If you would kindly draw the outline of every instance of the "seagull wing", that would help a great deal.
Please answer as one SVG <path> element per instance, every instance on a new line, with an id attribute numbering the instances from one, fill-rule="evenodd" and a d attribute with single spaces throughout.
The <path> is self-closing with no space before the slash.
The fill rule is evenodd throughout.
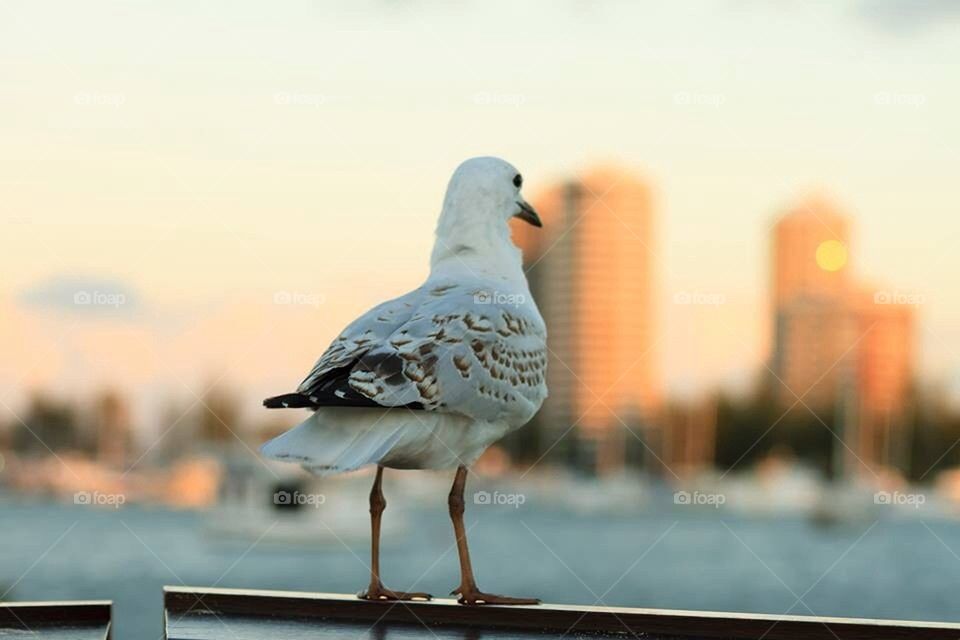
<path id="1" fill-rule="evenodd" d="M 547 361 L 546 334 L 542 319 L 529 295 L 512 297 L 501 303 L 484 287 L 450 283 L 423 287 L 372 309 L 352 323 L 330 346 L 295 393 L 265 400 L 267 407 L 319 407 L 323 406 L 402 407 L 457 413 L 479 420 L 503 420 L 520 425 L 531 419 L 546 397 L 545 373 Z"/>
<path id="2" fill-rule="evenodd" d="M 387 338 L 363 354 L 350 371 L 349 384 L 352 389 L 382 406 L 408 406 L 413 403 L 428 410 L 458 413 L 479 420 L 504 420 L 518 425 L 527 422 L 539 408 L 546 396 L 545 373 L 547 361 L 545 328 L 541 317 L 529 295 L 512 296 L 501 302 L 481 286 L 448 284 L 424 287 L 417 310 Z"/>
<path id="3" fill-rule="evenodd" d="M 421 291 L 418 289 L 374 307 L 347 326 L 321 356 L 295 392 L 266 399 L 263 404 L 269 408 L 285 408 L 335 406 L 373 407 L 382 405 L 355 391 L 349 384 L 350 372 L 359 360 L 372 349 L 376 348 L 395 331 L 411 318 L 418 305 Z"/>

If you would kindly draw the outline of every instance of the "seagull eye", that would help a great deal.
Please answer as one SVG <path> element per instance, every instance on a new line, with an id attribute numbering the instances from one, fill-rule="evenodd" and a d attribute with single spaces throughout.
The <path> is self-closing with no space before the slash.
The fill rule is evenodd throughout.
<path id="1" fill-rule="evenodd" d="M 513 183 L 517 189 L 521 188 L 523 180 L 522 179 L 522 175 L 518 174 L 514 177 L 513 182 Z"/>

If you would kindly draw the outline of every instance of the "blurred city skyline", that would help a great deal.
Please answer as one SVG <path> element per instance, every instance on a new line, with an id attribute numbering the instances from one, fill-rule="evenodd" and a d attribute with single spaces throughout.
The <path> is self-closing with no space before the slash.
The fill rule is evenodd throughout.
<path id="1" fill-rule="evenodd" d="M 952 74 L 960 60 L 955 13 L 898 2 L 825 6 L 751 4 L 748 17 L 733 2 L 664 6 L 554 4 L 550 30 L 536 28 L 540 2 L 447 14 L 436 5 L 361 4 L 346 11 L 300 2 L 261 15 L 248 8 L 94 6 L 55 5 L 62 21 L 41 21 L 46 3 L 11 4 L 0 26 L 0 51 L 7 62 L 0 106 L 3 253 L 0 292 L 0 394 L 12 409 L 22 408 L 33 389 L 75 400 L 112 387 L 133 399 L 138 424 L 160 413 L 173 397 L 192 400 L 217 380 L 239 389 L 245 416 L 257 410 L 261 396 L 294 385 L 344 324 L 379 300 L 405 292 L 423 281 L 443 189 L 455 164 L 472 155 L 499 154 L 523 171 L 530 199 L 598 165 L 621 167 L 649 185 L 653 206 L 654 326 L 662 341 L 658 357 L 666 396 L 692 396 L 717 388 L 751 390 L 771 350 L 769 236 L 777 217 L 810 194 L 821 194 L 853 221 L 851 263 L 892 292 L 915 297 L 920 381 L 960 393 L 960 298 L 954 290 L 960 255 L 953 246 L 959 228 L 951 168 L 957 165 L 959 89 Z M 685 294 L 718 304 L 675 304 Z M 439 61 L 434 52 L 445 47 L 459 54 Z M 90 293 L 89 305 L 73 299 L 77 291 Z M 621 76 L 625 60 L 641 73 Z"/>
<path id="2" fill-rule="evenodd" d="M 302 410 L 266 412 L 261 399 L 293 389 L 343 327 L 363 312 L 424 282 L 446 182 L 463 159 L 492 154 L 515 164 L 545 226 L 513 226 L 548 333 L 550 397 L 532 421 L 495 444 L 471 467 L 467 510 L 477 565 L 496 592 L 537 594 L 543 601 L 758 613 L 953 621 L 960 532 L 960 210 L 955 185 L 960 152 L 960 3 L 941 0 L 841 0 L 837 2 L 493 0 L 488 2 L 291 0 L 282 3 L 7 0 L 0 2 L 0 275 L 0 600 L 112 599 L 117 640 L 162 635 L 156 597 L 165 583 L 352 593 L 367 570 L 369 468 L 340 478 L 311 478 L 300 466 L 265 460 L 257 447 L 304 418 Z M 389 471 L 385 478 L 384 563 L 391 586 L 434 589 L 456 580 L 445 498 L 451 473 Z"/>

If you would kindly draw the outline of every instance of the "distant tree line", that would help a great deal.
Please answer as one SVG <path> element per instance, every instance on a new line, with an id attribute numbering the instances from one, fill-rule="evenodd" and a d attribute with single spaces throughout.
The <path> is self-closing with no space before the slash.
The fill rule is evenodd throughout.
<path id="1" fill-rule="evenodd" d="M 716 411 L 715 440 L 712 459 L 704 463 L 722 471 L 746 472 L 771 454 L 784 454 L 830 478 L 858 472 L 856 438 L 845 432 L 844 417 L 838 409 L 818 409 L 814 412 L 800 402 L 787 412 L 768 389 L 744 396 L 718 394 L 713 401 Z M 960 467 L 960 411 L 945 400 L 945 393 L 913 392 L 908 415 L 889 427 L 893 436 L 883 461 L 914 482 L 931 482 L 943 470 Z M 535 419 L 529 426 L 509 434 L 501 444 L 519 464 L 552 464 L 591 473 L 596 444 L 582 436 L 578 428 L 567 430 L 548 427 Z M 663 472 L 663 465 L 656 462 L 666 437 L 662 431 L 635 419 L 627 424 L 642 441 L 628 434 L 620 440 L 627 466 L 657 474 Z"/>

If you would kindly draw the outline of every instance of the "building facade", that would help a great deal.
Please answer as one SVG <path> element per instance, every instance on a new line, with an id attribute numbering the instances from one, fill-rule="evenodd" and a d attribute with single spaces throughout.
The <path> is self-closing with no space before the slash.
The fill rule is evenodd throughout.
<path id="1" fill-rule="evenodd" d="M 547 324 L 550 353 L 548 376 L 550 395 L 536 421 L 543 450 L 551 449 L 552 457 L 604 474 L 620 469 L 643 436 L 644 425 L 653 417 L 662 394 L 658 362 L 654 288 L 654 220 L 652 192 L 644 181 L 620 169 L 592 169 L 574 180 L 552 186 L 533 200 L 544 221 L 544 229 L 515 229 L 515 239 L 522 248 L 532 290 Z"/>
<path id="2" fill-rule="evenodd" d="M 777 221 L 772 234 L 771 294 L 773 321 L 773 342 L 769 368 L 772 373 L 771 387 L 782 408 L 794 406 L 834 417 L 833 428 L 849 447 L 848 471 L 866 472 L 874 467 L 899 466 L 904 429 L 909 420 L 909 399 L 912 388 L 914 353 L 914 309 L 879 289 L 864 286 L 855 276 L 849 259 L 850 223 L 834 204 L 821 197 L 804 199 Z"/>

